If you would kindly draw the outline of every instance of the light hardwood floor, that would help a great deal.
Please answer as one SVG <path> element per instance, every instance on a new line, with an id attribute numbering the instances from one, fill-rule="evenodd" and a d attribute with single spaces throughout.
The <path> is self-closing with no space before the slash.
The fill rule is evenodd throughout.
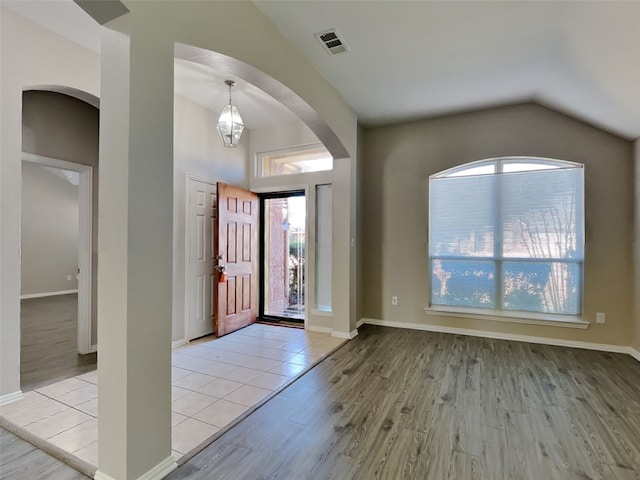
<path id="1" fill-rule="evenodd" d="M 97 354 L 79 355 L 77 351 L 77 294 L 63 295 L 21 300 L 21 390 L 28 391 L 58 381 L 95 370 L 97 361 Z"/>
<path id="2" fill-rule="evenodd" d="M 170 475 L 168 479 L 430 479 L 540 480 L 589 479 L 621 480 L 640 479 L 640 363 L 626 355 L 371 326 L 364 326 L 354 339 Z"/>
<path id="3" fill-rule="evenodd" d="M 4 429 L 0 427 L 0 478 L 8 480 L 37 480 L 41 479 L 54 480 L 85 480 L 89 478 Z"/>

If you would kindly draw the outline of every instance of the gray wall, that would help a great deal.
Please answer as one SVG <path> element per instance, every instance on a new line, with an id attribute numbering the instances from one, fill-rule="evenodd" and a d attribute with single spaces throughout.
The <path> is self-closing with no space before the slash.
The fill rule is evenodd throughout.
<path id="1" fill-rule="evenodd" d="M 76 273 L 78 266 L 78 200 L 79 190 L 77 186 L 45 169 L 40 165 L 29 162 L 23 162 L 22 171 L 22 212 L 21 263 L 22 267 L 21 286 L 22 295 L 57 292 L 77 289 Z M 71 280 L 67 279 L 70 274 Z"/>
<path id="2" fill-rule="evenodd" d="M 408 323 L 417 323 L 611 344 L 628 345 L 633 331 L 633 163 L 632 143 L 535 104 L 524 104 L 384 127 L 365 129 L 364 136 L 362 228 L 363 240 L 363 317 Z M 593 324 L 585 330 L 424 315 L 429 300 L 427 239 L 428 209 L 428 176 L 454 166 L 481 159 L 508 155 L 524 155 L 556 158 L 585 164 L 586 204 L 586 243 L 584 281 L 584 317 L 594 323 L 595 312 L 605 312 L 608 320 L 604 325 Z M 399 296 L 399 306 L 391 306 L 391 295 Z"/>
<path id="3" fill-rule="evenodd" d="M 57 93 L 40 91 L 27 91 L 23 93 L 22 127 L 23 131 L 22 142 L 22 149 L 26 152 L 76 163 L 93 166 L 93 221 L 92 230 L 93 250 L 92 254 L 93 264 L 92 289 L 92 345 L 97 343 L 97 282 L 97 239 L 98 211 L 97 207 L 98 189 L 98 151 L 99 129 L 99 111 L 95 107 L 69 96 Z"/>

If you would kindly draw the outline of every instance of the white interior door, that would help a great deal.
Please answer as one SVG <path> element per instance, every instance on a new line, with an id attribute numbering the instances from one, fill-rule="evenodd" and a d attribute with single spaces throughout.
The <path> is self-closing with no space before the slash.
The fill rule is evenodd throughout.
<path id="1" fill-rule="evenodd" d="M 213 317 L 215 313 L 215 309 L 213 305 L 213 283 L 214 229 L 217 203 L 215 183 L 190 178 L 188 182 L 188 196 L 189 204 L 187 245 L 188 251 L 187 291 L 188 311 L 188 319 L 186 331 L 186 340 L 191 340 L 213 332 Z"/>

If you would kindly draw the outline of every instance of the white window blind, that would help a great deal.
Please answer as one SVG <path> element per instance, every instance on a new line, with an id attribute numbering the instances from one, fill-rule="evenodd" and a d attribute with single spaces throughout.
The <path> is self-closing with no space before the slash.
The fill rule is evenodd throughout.
<path id="1" fill-rule="evenodd" d="M 442 172 L 430 178 L 429 246 L 432 305 L 575 315 L 581 314 L 582 294 L 582 268 L 584 256 L 583 169 L 581 165 L 570 162 L 533 158 L 510 157 L 476 162 Z"/>

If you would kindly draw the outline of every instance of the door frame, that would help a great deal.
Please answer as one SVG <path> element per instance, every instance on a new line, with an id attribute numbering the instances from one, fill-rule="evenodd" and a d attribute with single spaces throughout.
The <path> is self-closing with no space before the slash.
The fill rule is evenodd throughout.
<path id="1" fill-rule="evenodd" d="M 184 226 L 185 234 L 184 239 L 185 243 L 184 254 L 184 265 L 185 263 L 184 273 L 184 344 L 190 341 L 189 336 L 190 294 L 188 278 L 190 278 L 190 273 L 189 250 L 191 243 L 189 223 L 190 219 L 189 188 L 190 182 L 193 181 L 215 186 L 217 191 L 217 185 L 218 181 L 205 177 L 193 174 L 185 173 L 185 192 L 184 196 L 185 206 Z M 212 324 L 210 333 L 215 332 Z M 212 311 L 212 315 L 215 315 L 215 311 Z M 216 206 L 217 208 L 217 199 Z M 213 301 L 212 306 L 213 309 Z"/>
<path id="2" fill-rule="evenodd" d="M 91 321 L 92 301 L 92 273 L 93 269 L 92 254 L 92 238 L 93 204 L 92 200 L 93 192 L 93 167 L 91 166 L 25 152 L 22 152 L 22 160 L 50 167 L 79 172 L 79 226 L 78 249 L 78 267 L 81 273 L 86 271 L 86 274 L 81 274 L 78 279 L 78 321 L 77 346 L 79 354 L 87 354 L 97 351 L 97 345 L 92 345 L 91 339 L 92 335 Z M 19 234 L 22 236 L 22 227 Z"/>
<path id="3" fill-rule="evenodd" d="M 265 232 L 264 203 L 264 199 L 285 198 L 291 196 L 303 196 L 306 202 L 305 211 L 305 258 L 307 258 L 308 251 L 309 231 L 309 187 L 306 185 L 299 187 L 290 187 L 286 189 L 278 188 L 261 191 L 254 191 L 258 194 L 260 207 L 259 216 L 259 276 L 258 317 L 259 320 L 269 320 L 269 317 L 264 317 L 264 288 L 265 274 L 264 267 L 266 242 L 264 238 Z M 308 262 L 305 260 L 304 271 L 305 283 L 304 281 L 305 294 L 304 319 L 300 324 L 307 328 L 309 312 L 308 298 Z M 279 319 L 282 317 L 272 317 Z"/>

